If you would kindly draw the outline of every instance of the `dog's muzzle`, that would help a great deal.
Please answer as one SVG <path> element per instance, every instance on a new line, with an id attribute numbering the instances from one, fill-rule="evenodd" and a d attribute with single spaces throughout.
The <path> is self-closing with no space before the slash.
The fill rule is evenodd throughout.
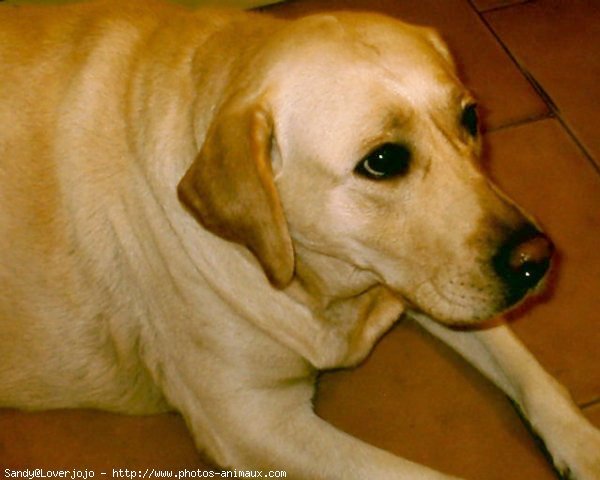
<path id="1" fill-rule="evenodd" d="M 554 249 L 553 245 L 549 238 L 532 225 L 528 224 L 511 233 L 495 254 L 492 260 L 494 270 L 506 287 L 506 306 L 512 306 L 520 300 L 532 289 L 537 286 L 549 268 Z"/>

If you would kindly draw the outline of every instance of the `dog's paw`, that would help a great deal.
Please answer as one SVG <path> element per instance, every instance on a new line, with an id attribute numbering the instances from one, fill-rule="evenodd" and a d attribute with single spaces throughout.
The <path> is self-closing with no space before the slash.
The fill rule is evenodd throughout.
<path id="1" fill-rule="evenodd" d="M 559 444 L 550 449 L 554 464 L 562 480 L 600 480 L 600 431 L 586 423 L 586 424 L 570 431 L 571 435 L 567 437 L 563 437 Z"/>

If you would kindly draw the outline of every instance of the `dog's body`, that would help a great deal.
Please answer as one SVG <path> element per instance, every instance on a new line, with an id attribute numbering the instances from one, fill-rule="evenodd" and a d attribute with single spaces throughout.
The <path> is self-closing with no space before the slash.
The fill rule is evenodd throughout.
<path id="1" fill-rule="evenodd" d="M 434 32 L 377 16 L 337 14 L 288 22 L 245 13 L 197 12 L 146 2 L 124 6 L 104 2 L 57 8 L 1 7 L 0 17 L 0 405 L 28 408 L 88 407 L 145 414 L 175 408 L 184 415 L 199 447 L 224 467 L 269 467 L 287 470 L 293 478 L 445 479 L 451 478 L 359 442 L 319 420 L 310 408 L 317 369 L 356 365 L 410 304 L 415 319 L 464 355 L 513 399 L 546 443 L 559 470 L 578 480 L 600 479 L 600 435 L 583 418 L 565 392 L 535 362 L 504 326 L 478 331 L 454 331 L 430 320 L 425 313 L 448 325 L 477 323 L 514 304 L 543 277 L 549 258 L 549 244 L 524 216 L 489 184 L 475 166 L 479 142 L 471 98 L 455 76 L 450 56 Z"/>

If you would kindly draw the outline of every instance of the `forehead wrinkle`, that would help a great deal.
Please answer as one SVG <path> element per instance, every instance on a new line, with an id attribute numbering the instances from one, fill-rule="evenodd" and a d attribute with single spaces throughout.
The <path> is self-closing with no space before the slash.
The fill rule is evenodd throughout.
<path id="1" fill-rule="evenodd" d="M 465 97 L 471 98 L 460 85 L 450 84 L 446 87 L 430 89 L 435 90 L 433 94 L 429 93 L 425 94 L 421 91 L 415 91 L 393 78 L 388 84 L 394 95 L 395 99 L 391 102 L 389 96 L 383 95 L 384 100 L 387 96 L 387 104 L 385 113 L 379 115 L 373 131 L 377 133 L 364 139 L 361 144 L 362 150 L 366 153 L 382 143 L 401 140 L 409 141 L 410 128 L 422 119 L 430 119 L 438 131 L 442 131 L 449 141 L 455 134 L 444 128 L 442 118 L 448 118 L 445 113 L 440 117 L 440 112 L 455 112 Z M 381 104 L 381 97 L 374 97 L 373 103 Z"/>
<path id="2" fill-rule="evenodd" d="M 453 149 L 460 150 L 460 140 L 455 133 L 459 120 L 460 108 L 473 98 L 460 82 L 444 82 L 424 85 L 423 88 L 407 88 L 402 91 L 402 97 L 411 108 L 415 121 L 421 124 L 429 124 L 433 130 L 441 133 L 447 143 L 453 146 Z"/>
<path id="3" fill-rule="evenodd" d="M 424 106 L 429 107 L 435 110 L 442 108 L 451 108 L 455 105 L 459 105 L 463 97 L 467 96 L 465 88 L 456 76 L 438 68 L 423 72 L 414 71 L 405 77 L 402 83 L 402 91 L 403 97 L 413 105 L 417 109 Z"/>

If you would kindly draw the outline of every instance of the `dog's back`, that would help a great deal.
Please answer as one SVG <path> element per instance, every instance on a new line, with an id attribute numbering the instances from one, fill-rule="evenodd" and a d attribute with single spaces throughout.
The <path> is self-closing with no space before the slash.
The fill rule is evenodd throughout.
<path id="1" fill-rule="evenodd" d="M 31 7 L 6 5 L 0 6 L 0 189 L 0 352 L 0 404 L 47 408 L 78 404 L 84 406 L 149 411 L 165 408 L 161 397 L 141 366 L 133 344 L 114 345 L 115 334 L 133 338 L 135 333 L 110 331 L 113 324 L 126 331 L 131 322 L 110 297 L 111 278 L 101 285 L 93 275 L 96 269 L 88 263 L 93 254 L 109 276 L 115 256 L 107 215 L 119 199 L 121 187 L 128 189 L 132 172 L 127 117 L 136 107 L 131 97 L 140 63 L 152 51 L 154 62 L 176 62 L 184 59 L 161 58 L 160 42 L 173 37 L 194 47 L 228 18 L 226 14 L 191 15 L 181 7 L 150 2 L 129 2 L 126 7 L 119 2 L 103 1 L 56 7 Z M 125 368 L 114 368 L 120 361 Z M 101 316 L 111 315 L 111 322 Z M 103 397 L 108 403 L 97 403 Z"/>

